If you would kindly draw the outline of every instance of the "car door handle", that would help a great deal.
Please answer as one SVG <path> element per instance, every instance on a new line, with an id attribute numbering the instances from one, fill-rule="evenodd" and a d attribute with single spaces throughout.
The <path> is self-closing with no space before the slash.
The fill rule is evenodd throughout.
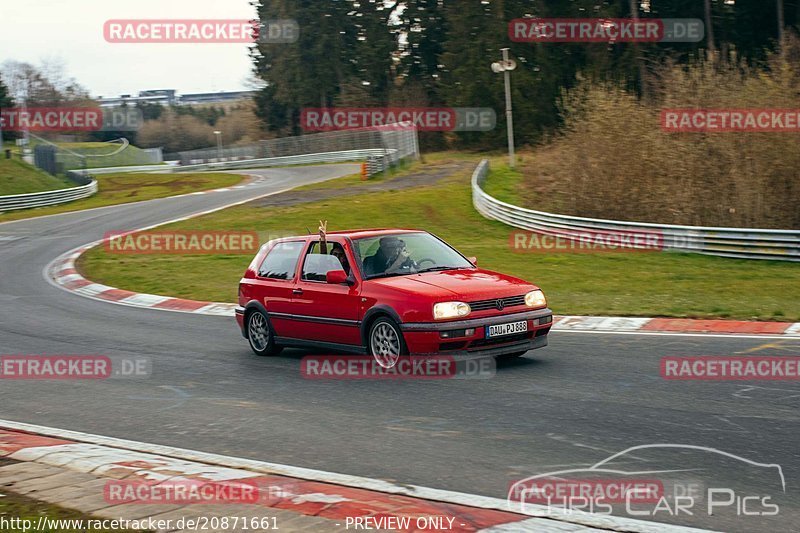
<path id="1" fill-rule="evenodd" d="M 303 293 L 303 289 L 299 288 L 295 289 L 291 292 L 295 295 L 302 295 Z"/>

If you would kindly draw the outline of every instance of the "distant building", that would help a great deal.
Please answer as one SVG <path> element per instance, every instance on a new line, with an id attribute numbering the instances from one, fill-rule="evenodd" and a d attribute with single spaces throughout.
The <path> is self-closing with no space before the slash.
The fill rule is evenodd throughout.
<path id="1" fill-rule="evenodd" d="M 138 96 L 122 95 L 118 97 L 98 98 L 100 107 L 116 107 L 124 104 L 133 105 L 140 103 L 147 103 L 165 105 L 195 105 L 221 103 L 228 103 L 253 97 L 257 91 L 225 91 L 205 93 L 191 93 L 178 96 L 176 90 L 168 89 L 150 90 L 140 91 Z"/>
<path id="2" fill-rule="evenodd" d="M 190 105 L 216 103 L 226 103 L 253 97 L 257 91 L 235 91 L 231 92 L 196 93 L 180 95 L 179 104 L 184 105 Z"/>
<path id="3" fill-rule="evenodd" d="M 152 98 L 160 100 L 165 99 L 167 104 L 170 105 L 174 104 L 176 100 L 176 90 L 168 89 L 160 89 L 158 90 L 152 90 L 140 91 L 139 98 Z M 150 102 L 154 102 L 157 100 L 150 100 Z"/>

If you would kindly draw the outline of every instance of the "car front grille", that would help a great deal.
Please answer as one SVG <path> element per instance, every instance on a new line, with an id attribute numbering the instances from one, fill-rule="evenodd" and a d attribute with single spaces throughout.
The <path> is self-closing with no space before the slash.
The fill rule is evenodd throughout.
<path id="1" fill-rule="evenodd" d="M 478 301 L 468 303 L 472 311 L 481 311 L 493 309 L 498 310 L 525 305 L 525 295 L 515 296 L 502 298 L 498 298 Z"/>

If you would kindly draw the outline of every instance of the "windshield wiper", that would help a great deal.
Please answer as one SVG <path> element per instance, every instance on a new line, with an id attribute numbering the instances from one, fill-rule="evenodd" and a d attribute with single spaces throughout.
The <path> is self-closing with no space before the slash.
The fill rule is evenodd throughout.
<path id="1" fill-rule="evenodd" d="M 421 273 L 437 271 L 455 270 L 459 270 L 463 267 L 443 266 L 436 266 L 434 267 L 430 267 L 417 271 L 417 273 Z"/>
<path id="2" fill-rule="evenodd" d="M 415 273 L 413 272 L 395 272 L 393 273 L 385 273 L 373 275 L 366 278 L 368 280 L 372 279 L 392 277 L 403 276 Z"/>

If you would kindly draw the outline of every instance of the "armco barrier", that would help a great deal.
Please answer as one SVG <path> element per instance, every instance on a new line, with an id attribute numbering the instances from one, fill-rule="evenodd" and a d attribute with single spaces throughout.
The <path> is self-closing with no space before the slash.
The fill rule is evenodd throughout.
<path id="1" fill-rule="evenodd" d="M 88 197 L 96 193 L 98 189 L 96 180 L 90 178 L 89 183 L 77 187 L 58 190 L 24 194 L 0 196 L 0 212 L 21 209 L 49 206 L 68 202 Z"/>
<path id="2" fill-rule="evenodd" d="M 609 231 L 622 232 L 650 232 L 660 235 L 665 249 L 719 256 L 747 259 L 764 259 L 800 262 L 800 231 L 669 225 L 587 218 L 543 212 L 519 207 L 499 200 L 486 193 L 482 188 L 489 171 L 489 160 L 483 160 L 472 175 L 472 188 L 473 204 L 477 211 L 487 218 L 494 219 L 514 227 L 536 232 L 567 237 L 576 233 Z"/>
<path id="3" fill-rule="evenodd" d="M 362 161 L 372 157 L 385 158 L 392 160 L 396 150 L 392 149 L 387 150 L 379 149 L 366 149 L 364 150 L 353 150 L 297 155 L 279 157 L 216 162 L 192 165 L 175 166 L 169 167 L 168 172 L 176 172 L 221 169 L 237 169 L 257 166 L 261 168 L 265 167 L 322 163 L 354 161 Z"/>
<path id="4" fill-rule="evenodd" d="M 168 173 L 213 170 L 228 170 L 258 167 L 259 168 L 281 166 L 310 164 L 334 162 L 363 161 L 373 157 L 394 162 L 401 158 L 395 155 L 397 150 L 368 149 L 364 150 L 353 150 L 257 159 L 228 160 L 206 163 L 187 165 L 158 165 L 104 168 L 72 171 L 78 174 L 104 174 L 118 172 L 151 172 Z"/>
<path id="5" fill-rule="evenodd" d="M 166 173 L 195 171 L 240 169 L 252 167 L 262 167 L 338 162 L 371 160 L 379 162 L 370 167 L 370 176 L 381 171 L 391 164 L 403 158 L 395 149 L 367 149 L 278 157 L 274 158 L 227 161 L 184 166 L 166 165 L 134 166 L 69 171 L 69 175 L 73 179 L 88 181 L 86 185 L 63 190 L 7 196 L 0 196 L 0 212 L 12 210 L 54 205 L 88 197 L 97 192 L 97 182 L 89 176 L 93 174 L 104 174 L 118 172 L 162 172 Z"/>

